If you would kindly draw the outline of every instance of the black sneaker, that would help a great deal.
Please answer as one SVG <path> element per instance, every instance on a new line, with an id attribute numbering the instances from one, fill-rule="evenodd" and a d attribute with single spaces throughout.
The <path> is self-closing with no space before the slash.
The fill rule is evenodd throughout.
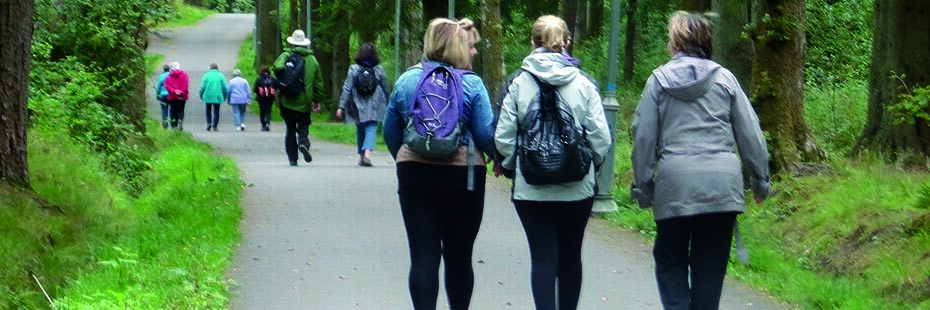
<path id="1" fill-rule="evenodd" d="M 295 161 L 290 161 L 289 164 L 291 166 L 296 166 L 299 164 Z"/>
<path id="2" fill-rule="evenodd" d="M 299 151 L 303 154 L 305 162 L 309 163 L 312 161 L 312 157 L 307 146 L 305 145 L 299 145 L 298 148 Z"/>
<path id="3" fill-rule="evenodd" d="M 211 131 L 212 126 L 207 125 L 209 126 L 206 127 L 206 131 L 209 131 L 207 132 Z"/>

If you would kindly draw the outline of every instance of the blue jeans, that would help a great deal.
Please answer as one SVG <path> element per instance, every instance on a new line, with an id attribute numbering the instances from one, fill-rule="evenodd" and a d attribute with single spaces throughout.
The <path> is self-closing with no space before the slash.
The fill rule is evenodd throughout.
<path id="1" fill-rule="evenodd" d="M 358 154 L 363 155 L 366 150 L 373 150 L 376 138 L 377 128 L 378 126 L 377 121 L 368 121 L 366 122 L 361 122 L 356 124 L 357 130 L 357 142 Z"/>
<path id="2" fill-rule="evenodd" d="M 207 125 L 216 128 L 218 124 L 220 116 L 220 103 L 205 103 L 205 120 Z"/>
<path id="3" fill-rule="evenodd" d="M 168 128 L 169 120 L 169 107 L 168 103 L 164 101 L 160 101 L 161 114 L 162 126 L 164 128 Z"/>
<path id="4" fill-rule="evenodd" d="M 247 104 L 231 104 L 232 109 L 233 113 L 233 117 L 234 127 L 238 127 L 242 126 L 245 120 L 246 110 Z"/>

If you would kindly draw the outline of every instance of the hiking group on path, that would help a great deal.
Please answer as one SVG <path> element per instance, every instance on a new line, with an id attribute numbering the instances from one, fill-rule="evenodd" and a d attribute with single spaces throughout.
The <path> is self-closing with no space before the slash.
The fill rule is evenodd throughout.
<path id="1" fill-rule="evenodd" d="M 656 269 L 650 280 L 636 279 L 651 268 L 646 261 L 612 271 L 630 276 L 593 277 L 581 260 L 603 263 L 595 274 L 610 274 L 601 268 L 631 260 L 615 247 L 643 250 L 643 244 L 626 240 L 623 245 L 610 245 L 604 225 L 595 220 L 594 228 L 588 228 L 600 166 L 613 144 L 596 85 L 580 68 L 580 62 L 566 53 L 570 35 L 562 19 L 543 15 L 532 26 L 532 52 L 509 81 L 501 101 L 492 103 L 481 78 L 469 70 L 480 36 L 470 20 L 433 19 L 423 36 L 423 62 L 405 70 L 391 86 L 372 43 L 362 43 L 347 74 L 335 116 L 356 126 L 358 166 L 375 168 L 347 171 L 339 162 L 348 148 L 319 141 L 312 149 L 309 132 L 311 113 L 319 111 L 323 90 L 320 65 L 309 49 L 310 41 L 300 29 L 286 39 L 289 46 L 270 67 L 263 67 L 252 88 L 237 74 L 227 83 L 215 62 L 204 75 L 199 94 L 204 106 L 206 131 L 217 131 L 220 103 L 243 106 L 234 112 L 234 127 L 244 132 L 245 106 L 255 98 L 261 106 L 261 131 L 270 131 L 270 105 L 276 102 L 284 122 L 284 157 L 295 167 L 301 154 L 306 164 L 318 159 L 308 171 L 282 169 L 261 149 L 270 149 L 267 135 L 244 136 L 236 143 L 226 136 L 193 134 L 239 159 L 247 185 L 266 190 L 246 189 L 243 240 L 231 275 L 240 285 L 232 307 L 244 309 L 383 309 L 388 308 L 449 309 L 644 309 L 780 308 L 768 298 L 734 284 L 723 290 L 733 225 L 743 206 L 740 161 L 747 162 L 757 200 L 766 198 L 768 174 L 764 167 L 766 152 L 754 113 L 728 72 L 708 59 L 712 29 L 703 16 L 681 12 L 669 21 L 671 66 L 686 60 L 698 82 L 663 74 L 658 68 L 634 118 L 634 198 L 657 213 Z M 166 108 L 161 108 L 163 126 L 183 130 L 187 75 L 175 60 L 158 80 L 154 93 Z M 370 262 L 373 276 L 358 276 L 372 281 L 334 293 L 350 276 L 321 277 L 336 271 L 317 264 L 314 258 L 345 267 L 330 256 L 362 245 L 382 250 L 382 255 L 353 259 Z M 497 235 L 507 246 L 521 244 L 530 266 L 523 266 L 515 248 L 497 249 L 501 257 L 487 256 L 478 236 L 509 219 L 507 230 L 513 238 L 514 214 L 499 216 L 502 204 L 511 204 L 522 225 L 522 243 Z M 305 264 L 317 273 L 306 274 L 285 258 L 289 253 L 270 254 L 263 246 L 277 247 L 294 242 L 292 253 L 303 244 L 316 244 Z M 397 233 L 377 233 L 403 223 L 409 268 L 397 268 Z M 508 257 L 514 261 L 494 269 L 498 287 L 491 288 L 475 268 Z M 707 171 L 695 171 L 670 160 L 681 154 L 705 161 Z M 373 142 L 381 121 L 390 159 L 377 157 Z M 509 190 L 487 178 L 488 164 L 496 175 L 513 180 Z M 365 213 L 389 215 L 393 222 L 367 225 Z M 396 295 L 401 273 L 406 280 L 407 302 Z M 397 201 L 387 200 L 382 190 L 394 185 Z M 699 122 L 706 117 L 723 118 L 733 123 Z M 681 89 L 696 82 L 707 84 L 702 90 Z M 705 116 L 695 106 L 710 107 L 714 115 Z M 706 192 L 708 183 L 727 190 Z M 382 167 L 397 172 L 390 181 Z M 521 285 L 512 285 L 511 278 L 525 279 Z M 675 126 L 692 126 L 690 134 Z M 603 238 L 589 241 L 591 233 Z"/>

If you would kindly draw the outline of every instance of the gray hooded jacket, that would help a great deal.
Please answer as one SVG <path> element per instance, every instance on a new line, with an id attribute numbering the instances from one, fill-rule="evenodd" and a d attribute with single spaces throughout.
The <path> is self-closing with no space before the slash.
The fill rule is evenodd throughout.
<path id="1" fill-rule="evenodd" d="M 642 207 L 654 206 L 655 221 L 677 217 L 716 212 L 744 212 L 744 190 L 741 169 L 746 169 L 751 179 L 752 190 L 763 197 L 767 196 L 769 188 L 768 154 L 757 116 L 732 73 L 713 61 L 677 54 L 671 61 L 655 70 L 647 81 L 634 117 L 631 132 L 634 142 L 631 158 L 634 175 L 632 194 Z"/>

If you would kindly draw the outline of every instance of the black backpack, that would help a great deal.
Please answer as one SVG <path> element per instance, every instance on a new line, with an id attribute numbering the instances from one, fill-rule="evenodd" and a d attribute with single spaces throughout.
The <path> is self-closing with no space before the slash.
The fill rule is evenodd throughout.
<path id="1" fill-rule="evenodd" d="M 522 120 L 518 122 L 517 143 L 517 151 L 522 175 L 526 183 L 532 185 L 545 185 L 575 182 L 582 180 L 589 172 L 591 163 L 593 159 L 592 151 L 587 141 L 583 128 L 576 128 L 572 111 L 563 100 L 555 86 L 541 81 L 534 75 L 529 73 L 539 87 L 539 93 L 530 104 Z"/>
<path id="2" fill-rule="evenodd" d="M 354 78 L 354 86 L 356 89 L 358 94 L 364 96 L 368 96 L 374 93 L 380 83 L 380 81 L 377 76 L 376 72 L 373 67 L 369 67 L 360 65 L 360 70 L 356 74 Z"/>
<path id="3" fill-rule="evenodd" d="M 297 53 L 291 52 L 288 56 L 284 64 L 284 68 L 280 70 L 276 70 L 275 75 L 278 83 L 277 88 L 282 96 L 286 98 L 292 99 L 297 97 L 304 92 L 305 88 L 304 74 L 305 62 L 304 58 Z"/>

